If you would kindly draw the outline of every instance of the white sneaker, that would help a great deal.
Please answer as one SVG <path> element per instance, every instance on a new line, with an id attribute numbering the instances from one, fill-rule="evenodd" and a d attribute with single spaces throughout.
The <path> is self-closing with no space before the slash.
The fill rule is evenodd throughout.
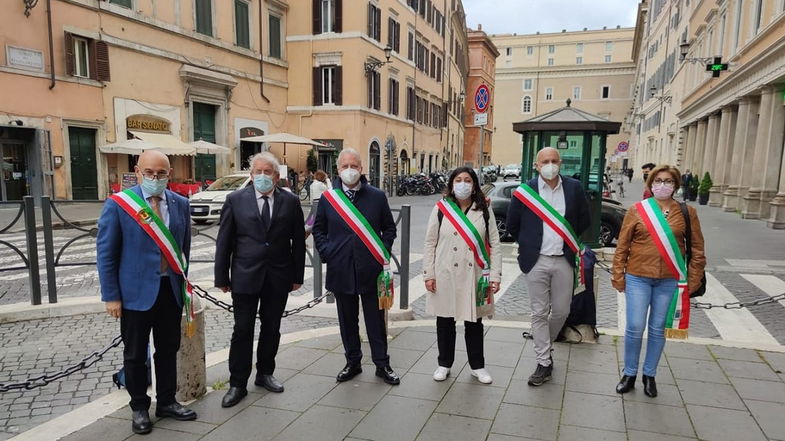
<path id="1" fill-rule="evenodd" d="M 433 375 L 433 379 L 436 381 L 442 381 L 446 380 L 450 373 L 450 368 L 443 367 L 439 366 L 436 370 Z"/>
<path id="2" fill-rule="evenodd" d="M 492 378 L 487 370 L 483 368 L 479 369 L 471 369 L 471 375 L 477 378 L 478 382 L 485 384 L 489 384 L 493 382 Z"/>

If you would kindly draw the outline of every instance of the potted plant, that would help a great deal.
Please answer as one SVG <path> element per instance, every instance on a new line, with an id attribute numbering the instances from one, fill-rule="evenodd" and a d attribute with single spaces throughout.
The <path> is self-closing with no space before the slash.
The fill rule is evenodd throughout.
<path id="1" fill-rule="evenodd" d="M 694 201 L 696 200 L 698 195 L 699 183 L 697 179 L 698 178 L 694 178 L 690 181 L 689 186 L 689 192 L 688 196 L 690 201 Z"/>
<path id="2" fill-rule="evenodd" d="M 697 190 L 699 198 L 699 205 L 706 205 L 708 202 L 711 188 L 713 184 L 709 172 L 705 172 L 703 177 Z"/>
<path id="3" fill-rule="evenodd" d="M 318 167 L 318 162 L 315 150 L 313 148 L 308 151 L 307 156 L 307 162 L 306 160 L 307 166 L 307 170 L 311 172 L 311 173 L 315 173 L 317 171 Z"/>

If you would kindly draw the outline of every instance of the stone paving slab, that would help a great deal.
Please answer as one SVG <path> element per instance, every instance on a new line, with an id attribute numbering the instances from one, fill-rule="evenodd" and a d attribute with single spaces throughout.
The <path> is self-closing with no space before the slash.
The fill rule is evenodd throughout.
<path id="1" fill-rule="evenodd" d="M 485 339 L 486 367 L 494 377 L 494 384 L 484 386 L 471 377 L 465 359 L 458 361 L 447 381 L 436 382 L 430 377 L 436 366 L 435 336 L 430 326 L 412 326 L 420 323 L 397 324 L 389 345 L 405 360 L 401 386 L 389 386 L 373 375 L 372 366 L 364 365 L 363 374 L 346 383 L 335 383 L 334 376 L 344 363 L 340 339 L 331 335 L 288 344 L 284 352 L 288 367 L 281 369 L 286 391 L 276 395 L 251 386 L 249 396 L 232 409 L 220 408 L 223 390 L 212 391 L 191 406 L 200 414 L 197 422 L 156 421 L 151 437 L 135 438 L 130 431 L 129 410 L 124 408 L 64 438 L 70 441 L 98 439 L 117 440 L 141 439 L 192 440 L 356 440 L 423 441 L 432 440 L 543 441 L 600 440 L 617 441 L 750 440 L 785 440 L 785 383 L 772 366 L 782 361 L 779 353 L 669 342 L 658 372 L 658 379 L 669 373 L 675 384 L 660 383 L 658 398 L 645 397 L 641 385 L 626 395 L 615 394 L 614 387 L 619 378 L 622 338 L 602 338 L 599 345 L 557 345 L 554 354 L 554 380 L 540 387 L 529 387 L 525 380 L 535 367 L 530 348 L 533 342 L 520 338 L 520 328 L 494 326 L 489 321 Z M 225 363 L 214 366 L 213 374 L 218 382 L 229 377 Z M 745 377 L 744 368 L 752 370 Z"/>

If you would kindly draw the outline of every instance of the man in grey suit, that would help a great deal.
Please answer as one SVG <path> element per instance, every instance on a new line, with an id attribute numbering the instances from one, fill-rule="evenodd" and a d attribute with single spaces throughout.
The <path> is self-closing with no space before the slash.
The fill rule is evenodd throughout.
<path id="1" fill-rule="evenodd" d="M 235 321 L 229 355 L 230 387 L 222 402 L 222 407 L 232 407 L 247 395 L 247 382 L 251 372 L 254 331 L 257 311 L 261 319 L 261 329 L 257 349 L 257 372 L 255 384 L 273 392 L 283 392 L 284 387 L 273 375 L 280 336 L 280 324 L 289 292 L 299 289 L 303 282 L 305 259 L 304 218 L 299 199 L 294 195 L 275 186 L 279 179 L 279 163 L 276 157 L 267 151 L 253 156 L 250 161 L 253 185 L 229 194 L 223 207 L 216 244 L 215 267 L 215 286 L 226 292 L 231 290 Z"/>

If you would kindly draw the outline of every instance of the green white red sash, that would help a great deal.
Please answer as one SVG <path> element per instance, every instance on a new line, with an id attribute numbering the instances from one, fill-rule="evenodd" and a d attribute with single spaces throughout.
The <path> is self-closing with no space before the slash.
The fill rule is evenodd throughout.
<path id="1" fill-rule="evenodd" d="M 195 316 L 192 285 L 186 277 L 188 265 L 178 245 L 170 231 L 143 198 L 129 188 L 119 193 L 115 193 L 111 197 L 128 215 L 132 217 L 145 232 L 153 239 L 172 270 L 178 275 L 182 275 L 184 280 L 182 293 L 184 306 L 186 313 L 186 336 L 192 336 L 195 330 Z"/>
<path id="2" fill-rule="evenodd" d="M 516 190 L 513 195 L 525 205 L 547 225 L 563 239 L 564 243 L 568 245 L 575 255 L 575 280 L 574 285 L 576 293 L 583 290 L 580 287 L 585 286 L 586 280 L 584 261 L 585 251 L 585 247 L 581 242 L 578 236 L 574 231 L 571 225 L 551 204 L 546 201 L 533 189 L 524 181 Z"/>
<path id="3" fill-rule="evenodd" d="M 678 280 L 677 289 L 672 299 L 666 319 L 666 335 L 675 338 L 686 338 L 686 334 L 689 324 L 690 309 L 687 267 L 675 236 L 654 198 L 649 198 L 634 204 L 648 230 L 660 254 L 674 277 Z"/>
<path id="4" fill-rule="evenodd" d="M 338 214 L 357 235 L 366 246 L 372 255 L 382 267 L 382 271 L 377 277 L 377 293 L 380 309 L 389 309 L 393 306 L 394 294 L 393 277 L 390 265 L 390 254 L 381 240 L 362 213 L 358 210 L 341 189 L 333 189 L 322 192 L 322 199 L 328 201 Z"/>
<path id="5" fill-rule="evenodd" d="M 475 296 L 476 300 L 476 306 L 481 306 L 492 303 L 492 294 L 490 290 L 490 262 L 488 246 L 473 224 L 459 207 L 452 201 L 448 199 L 444 199 L 437 202 L 437 207 L 450 222 L 463 239 L 473 253 L 476 264 L 482 269 L 482 274 L 477 283 Z"/>

